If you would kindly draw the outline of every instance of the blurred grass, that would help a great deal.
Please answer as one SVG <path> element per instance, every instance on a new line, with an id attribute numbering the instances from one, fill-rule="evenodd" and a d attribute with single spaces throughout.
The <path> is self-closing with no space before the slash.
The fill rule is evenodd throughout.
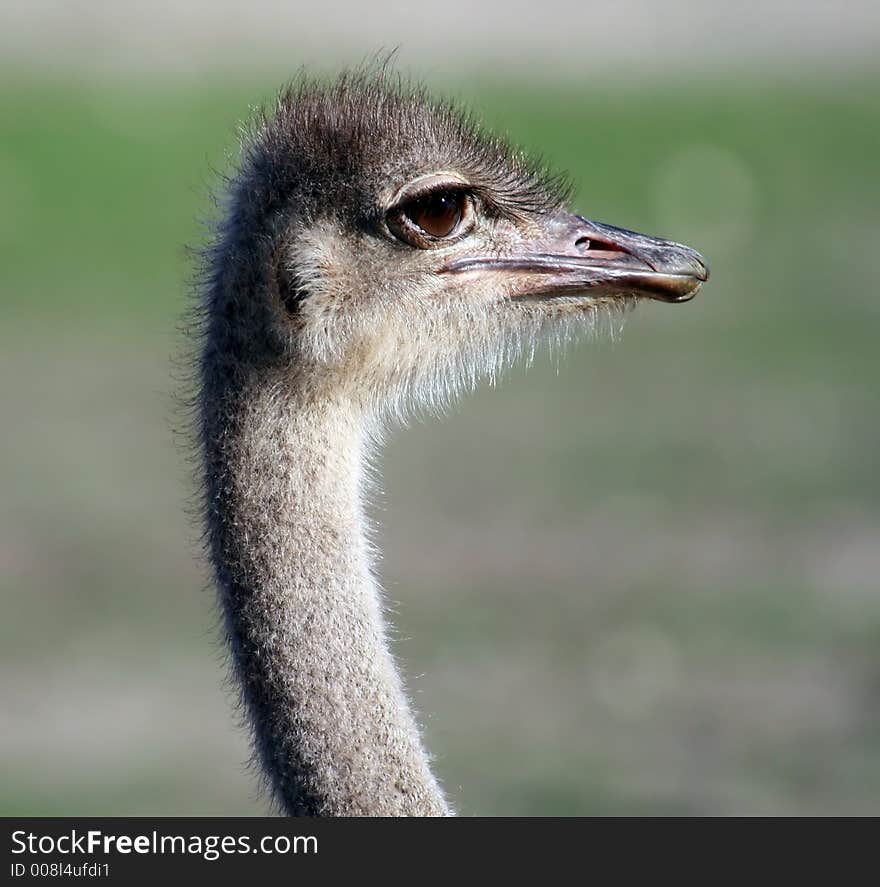
<path id="1" fill-rule="evenodd" d="M 874 266 L 880 226 L 880 80 L 868 76 L 819 86 L 712 82 L 676 89 L 475 87 L 464 94 L 490 122 L 573 174 L 577 207 L 589 216 L 689 242 L 708 255 L 714 278 L 693 304 L 641 306 L 617 343 L 606 337 L 536 366 L 466 401 L 456 416 L 397 435 L 383 461 L 387 494 L 377 505 L 387 557 L 381 569 L 396 611 L 400 648 L 444 783 L 463 813 L 859 813 L 880 811 L 880 497 L 877 393 L 880 308 Z M 0 388 L 7 418 L 0 441 L 0 567 L 4 779 L 0 813 L 245 813 L 266 809 L 242 764 L 248 751 L 223 691 L 211 596 L 193 556 L 185 460 L 173 444 L 172 366 L 191 268 L 183 244 L 198 244 L 213 170 L 226 169 L 238 122 L 272 85 L 51 82 L 13 71 L 0 85 Z"/>

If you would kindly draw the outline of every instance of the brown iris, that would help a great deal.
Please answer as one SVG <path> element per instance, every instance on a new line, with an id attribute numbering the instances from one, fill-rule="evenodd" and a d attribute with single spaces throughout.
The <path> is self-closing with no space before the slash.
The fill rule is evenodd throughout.
<path id="1" fill-rule="evenodd" d="M 404 215 L 424 233 L 434 238 L 446 238 L 453 234 L 460 224 L 463 215 L 465 194 L 450 190 L 432 192 L 409 202 L 402 207 Z"/>

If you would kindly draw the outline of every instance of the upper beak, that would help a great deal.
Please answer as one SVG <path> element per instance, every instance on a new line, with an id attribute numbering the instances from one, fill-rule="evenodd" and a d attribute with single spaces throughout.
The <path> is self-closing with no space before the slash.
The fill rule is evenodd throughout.
<path id="1" fill-rule="evenodd" d="M 683 302 L 691 299 L 709 276 L 709 271 L 700 254 L 687 246 L 586 219 L 563 211 L 547 220 L 543 233 L 533 240 L 519 245 L 515 252 L 504 255 L 465 257 L 451 261 L 443 270 L 458 273 L 480 269 L 508 272 L 516 276 L 515 297 L 546 298 L 567 295 L 623 296 L 634 295 L 669 302 Z"/>

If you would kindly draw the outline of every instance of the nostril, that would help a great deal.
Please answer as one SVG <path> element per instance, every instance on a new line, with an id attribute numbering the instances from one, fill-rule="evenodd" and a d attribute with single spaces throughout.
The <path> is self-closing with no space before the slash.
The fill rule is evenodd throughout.
<path id="1" fill-rule="evenodd" d="M 602 240 L 592 237 L 584 236 L 577 239 L 574 246 L 582 251 L 617 252 L 627 252 L 624 248 L 610 241 Z"/>

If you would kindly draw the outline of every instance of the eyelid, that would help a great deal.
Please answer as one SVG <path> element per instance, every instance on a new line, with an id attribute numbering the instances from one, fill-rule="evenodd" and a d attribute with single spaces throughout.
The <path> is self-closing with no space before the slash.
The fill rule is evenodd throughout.
<path id="1" fill-rule="evenodd" d="M 396 191 L 389 202 L 389 210 L 392 210 L 410 201 L 424 196 L 434 191 L 441 190 L 462 191 L 470 194 L 474 189 L 467 180 L 457 174 L 449 172 L 427 174 L 405 184 Z"/>
<path id="2" fill-rule="evenodd" d="M 387 215 L 392 215 L 405 213 L 407 207 L 434 195 L 445 194 L 453 194 L 463 197 L 463 202 L 473 206 L 476 196 L 473 189 L 464 183 L 433 183 L 427 187 L 407 190 L 397 202 L 388 209 Z M 467 206 L 462 212 L 467 213 Z"/>

